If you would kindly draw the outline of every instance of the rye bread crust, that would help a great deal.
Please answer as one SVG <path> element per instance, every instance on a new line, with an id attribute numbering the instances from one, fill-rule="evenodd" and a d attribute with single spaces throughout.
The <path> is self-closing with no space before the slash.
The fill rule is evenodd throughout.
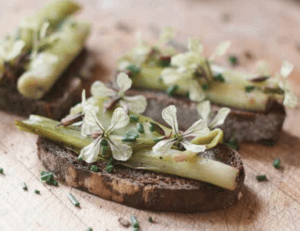
<path id="1" fill-rule="evenodd" d="M 224 124 L 220 127 L 224 132 L 224 140 L 228 142 L 233 136 L 239 141 L 257 142 L 267 140 L 276 141 L 278 138 L 282 129 L 283 123 L 286 115 L 285 110 L 283 105 L 272 101 L 267 111 L 265 112 L 255 112 L 231 108 L 231 111 L 227 117 Z M 169 97 L 166 93 L 157 91 L 147 90 L 138 90 L 134 89 L 129 92 L 130 94 L 137 95 L 144 95 L 147 99 L 148 104 L 144 115 L 153 119 L 158 122 L 166 125 L 164 120 L 162 119 L 161 112 L 165 107 L 172 104 L 177 107 L 177 113 L 180 129 L 185 130 L 191 126 L 196 121 L 200 118 L 200 117 L 196 110 L 196 103 L 188 100 L 184 97 Z M 212 105 L 212 109 L 214 113 L 221 107 L 217 105 Z"/>
<path id="2" fill-rule="evenodd" d="M 237 202 L 239 193 L 242 189 L 245 176 L 243 165 L 240 155 L 234 150 L 225 145 L 221 144 L 214 148 L 203 152 L 205 157 L 221 161 L 239 169 L 239 175 L 237 181 L 237 188 L 233 191 L 228 190 L 209 184 L 198 181 L 166 174 L 157 173 L 143 170 L 136 170 L 127 168 L 120 166 L 115 166 L 112 174 L 105 171 L 105 163 L 98 163 L 99 171 L 93 172 L 89 170 L 91 165 L 84 162 L 78 162 L 76 154 L 69 150 L 55 143 L 44 138 L 39 137 L 37 142 L 39 158 L 46 169 L 53 172 L 57 177 L 71 186 L 98 196 L 104 199 L 109 200 L 140 209 L 158 211 L 181 212 L 195 213 L 196 212 L 206 212 L 225 208 L 230 206 Z"/>
<path id="3" fill-rule="evenodd" d="M 19 76 L 15 77 L 11 74 L 10 77 L 5 76 L 4 75 L 0 81 L 0 109 L 14 114 L 26 117 L 30 116 L 31 114 L 35 114 L 58 120 L 62 118 L 69 113 L 69 109 L 76 103 L 80 102 L 80 96 L 82 89 L 81 79 L 77 77 L 77 73 L 81 65 L 82 61 L 86 58 L 87 54 L 86 49 L 79 54 L 54 85 L 51 89 L 42 99 L 38 100 L 33 99 L 29 99 L 21 95 L 18 91 L 16 87 L 16 82 L 18 77 L 23 73 L 17 70 L 18 75 Z"/>

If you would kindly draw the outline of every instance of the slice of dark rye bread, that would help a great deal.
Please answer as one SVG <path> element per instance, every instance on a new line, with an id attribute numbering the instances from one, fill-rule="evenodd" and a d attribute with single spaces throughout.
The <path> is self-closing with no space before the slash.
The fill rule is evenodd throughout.
<path id="1" fill-rule="evenodd" d="M 69 109 L 75 104 L 81 101 L 81 97 L 80 97 L 82 89 L 81 78 L 76 77 L 81 65 L 88 54 L 87 50 L 83 50 L 73 61 L 47 94 L 42 99 L 38 100 L 33 99 L 29 99 L 21 95 L 18 91 L 16 87 L 16 81 L 11 81 L 12 78 L 7 78 L 7 76 L 3 76 L 3 78 L 0 82 L 0 110 L 6 111 L 15 114 L 22 116 L 27 117 L 32 114 L 35 114 L 58 120 L 60 119 L 69 113 Z"/>
<path id="2" fill-rule="evenodd" d="M 237 180 L 237 188 L 233 191 L 227 190 L 207 183 L 166 174 L 157 173 L 144 170 L 136 170 L 119 166 L 115 166 L 113 172 L 109 173 L 105 171 L 106 163 L 96 163 L 100 171 L 94 172 L 89 170 L 91 164 L 77 161 L 78 155 L 58 144 L 39 136 L 37 143 L 38 149 L 38 155 L 42 163 L 47 170 L 52 172 L 61 180 L 65 182 L 70 186 L 93 194 L 105 199 L 113 201 L 136 208 L 157 211 L 182 212 L 206 212 L 225 208 L 232 205 L 238 201 L 238 196 L 243 186 L 245 175 L 242 161 L 240 155 L 233 149 L 223 144 L 220 144 L 214 148 L 204 152 L 203 156 L 212 159 L 217 160 L 239 169 L 239 174 Z"/>
<path id="3" fill-rule="evenodd" d="M 275 141 L 277 140 L 282 129 L 283 123 L 286 115 L 284 106 L 274 101 L 269 101 L 267 112 L 255 112 L 232 108 L 224 123 L 220 128 L 224 131 L 224 140 L 228 141 L 234 136 L 239 142 L 244 141 L 257 142 L 267 140 Z M 177 113 L 180 129 L 185 130 L 191 126 L 196 121 L 201 117 L 198 115 L 196 108 L 197 103 L 189 101 L 186 97 L 169 97 L 166 93 L 158 91 L 140 89 L 138 90 L 134 89 L 129 91 L 129 94 L 136 95 L 144 95 L 147 99 L 148 104 L 146 110 L 143 114 L 148 117 L 152 118 L 159 123 L 165 124 L 165 121 L 162 119 L 161 112 L 167 106 L 172 104 L 177 107 Z M 212 105 L 212 110 L 215 114 L 221 107 L 217 105 Z"/>

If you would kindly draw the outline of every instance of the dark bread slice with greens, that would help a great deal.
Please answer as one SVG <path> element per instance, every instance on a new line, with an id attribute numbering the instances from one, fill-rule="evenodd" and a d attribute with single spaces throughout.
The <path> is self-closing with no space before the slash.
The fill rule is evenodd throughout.
<path id="1" fill-rule="evenodd" d="M 32 114 L 35 114 L 58 120 L 68 114 L 70 107 L 81 101 L 82 82 L 80 78 L 76 77 L 78 72 L 82 65 L 84 59 L 86 59 L 88 54 L 86 50 L 83 50 L 75 59 L 62 75 L 49 92 L 41 100 L 30 99 L 23 96 L 19 93 L 16 87 L 16 80 L 21 73 L 16 70 L 11 70 L 10 74 L 7 71 L 0 81 L 0 109 L 11 113 L 26 117 Z M 17 77 L 12 76 L 17 72 Z"/>
<path id="2" fill-rule="evenodd" d="M 78 155 L 59 144 L 41 137 L 39 137 L 37 142 L 38 150 L 38 156 L 47 170 L 52 172 L 60 179 L 73 187 L 96 195 L 104 199 L 109 200 L 140 209 L 158 211 L 181 212 L 195 213 L 196 212 L 206 212 L 225 208 L 230 206 L 237 202 L 239 194 L 243 186 L 245 175 L 242 161 L 240 155 L 233 149 L 223 144 L 220 144 L 214 148 L 207 150 L 203 153 L 204 157 L 219 161 L 239 169 L 239 174 L 237 178 L 237 188 L 233 191 L 227 190 L 210 184 L 195 180 L 188 179 L 172 175 L 164 174 L 142 170 L 137 170 L 115 165 L 112 173 L 109 173 L 105 170 L 106 164 L 101 162 L 97 162 L 98 172 L 89 171 L 91 165 L 77 160 Z"/>
<path id="3" fill-rule="evenodd" d="M 270 101 L 266 112 L 255 112 L 232 108 L 223 125 L 220 126 L 224 133 L 224 140 L 228 141 L 235 137 L 239 142 L 244 141 L 252 142 L 267 141 L 275 141 L 277 140 L 282 129 L 283 123 L 286 115 L 285 110 L 283 105 L 278 103 L 275 101 Z M 166 93 L 158 91 L 142 89 L 136 89 L 128 91 L 128 93 L 134 95 L 144 95 L 147 99 L 147 108 L 143 115 L 151 118 L 160 123 L 165 124 L 165 123 L 161 116 L 160 112 L 166 107 L 171 104 L 175 105 L 177 109 L 177 113 L 180 129 L 185 130 L 191 126 L 196 121 L 201 118 L 196 109 L 197 103 L 192 102 L 185 97 L 175 96 L 168 96 Z M 212 111 L 215 113 L 222 107 L 218 105 L 212 105 Z"/>

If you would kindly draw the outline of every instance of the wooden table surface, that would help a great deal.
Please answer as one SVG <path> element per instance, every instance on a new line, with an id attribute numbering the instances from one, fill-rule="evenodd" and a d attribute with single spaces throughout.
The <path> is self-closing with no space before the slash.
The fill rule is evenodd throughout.
<path id="1" fill-rule="evenodd" d="M 142 230 L 253 230 L 300 230 L 300 117 L 300 106 L 294 110 L 289 110 L 279 142 L 273 147 L 268 147 L 257 144 L 242 144 L 240 151 L 245 166 L 246 176 L 243 195 L 238 204 L 228 209 L 209 213 L 189 214 L 158 213 L 139 210 L 110 202 L 72 188 L 60 183 L 60 187 L 50 187 L 40 182 L 39 178 L 40 172 L 43 168 L 36 154 L 36 136 L 18 131 L 13 124 L 13 120 L 22 118 L 0 111 L 0 166 L 4 168 L 5 174 L 0 176 L 0 230 L 54 230 L 85 230 L 87 226 L 97 230 L 133 230 L 121 226 L 118 221 L 120 217 L 128 219 L 132 213 L 138 218 Z M 108 80 L 112 78 L 118 57 L 135 45 L 135 32 L 140 31 L 145 39 L 152 41 L 158 37 L 150 28 L 161 28 L 168 25 L 174 26 L 177 31 L 176 39 L 184 44 L 189 37 L 201 37 L 205 46 L 205 53 L 209 54 L 220 41 L 231 40 L 233 44 L 229 53 L 235 54 L 239 57 L 241 69 L 253 70 L 255 63 L 260 59 L 267 60 L 274 71 L 278 71 L 283 60 L 288 60 L 297 66 L 290 79 L 297 94 L 300 95 L 300 29 L 300 2 L 289 0 L 260 0 L 246 1 L 234 0 L 226 1 L 216 0 L 212 1 L 202 0 L 122 0 L 80 0 L 84 7 L 78 17 L 90 20 L 93 24 L 93 31 L 87 45 L 97 58 L 96 77 Z M 0 37 L 12 31 L 21 19 L 43 6 L 45 0 L 0 0 Z M 80 208 L 74 207 L 66 197 L 71 191 L 81 204 Z M 278 170 L 272 167 L 273 158 L 281 158 L 283 168 Z M 254 177 L 259 174 L 267 174 L 268 182 L 257 182 Z M 20 182 L 27 182 L 28 191 L 23 191 Z M 155 224 L 147 221 L 149 216 L 153 217 Z M 252 54 L 252 59 L 245 58 L 247 52 Z M 226 64 L 226 58 L 221 58 L 218 62 Z M 34 193 L 35 189 L 41 190 L 40 196 Z"/>

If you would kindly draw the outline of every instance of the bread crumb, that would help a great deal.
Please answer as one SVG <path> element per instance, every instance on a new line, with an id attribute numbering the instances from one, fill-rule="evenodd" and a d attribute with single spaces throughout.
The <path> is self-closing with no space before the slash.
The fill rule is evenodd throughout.
<path id="1" fill-rule="evenodd" d="M 130 221 L 124 218 L 120 217 L 118 220 L 120 224 L 124 227 L 128 228 L 131 224 L 132 223 L 128 222 Z"/>
<path id="2" fill-rule="evenodd" d="M 242 192 L 239 192 L 238 196 L 238 200 L 240 200 L 243 195 Z"/>

